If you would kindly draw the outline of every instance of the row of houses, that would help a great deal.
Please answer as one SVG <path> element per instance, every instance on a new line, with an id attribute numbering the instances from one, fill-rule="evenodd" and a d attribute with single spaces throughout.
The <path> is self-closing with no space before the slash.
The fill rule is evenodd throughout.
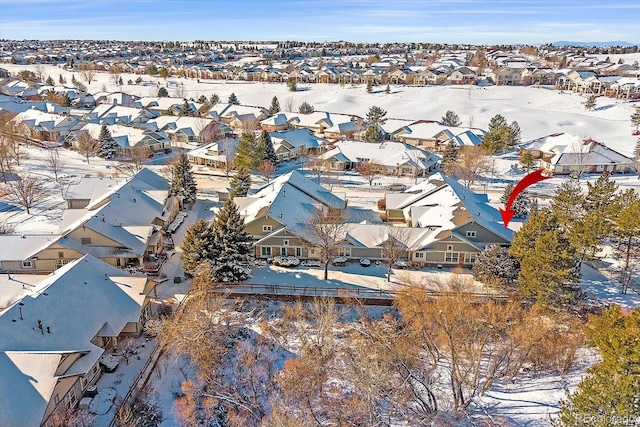
<path id="1" fill-rule="evenodd" d="M 267 259 L 276 256 L 294 256 L 304 258 L 317 258 L 319 253 L 310 241 L 307 224 L 316 209 L 328 210 L 335 209 L 346 210 L 347 226 L 339 248 L 335 255 L 353 259 L 367 258 L 377 260 L 384 260 L 383 248 L 387 239 L 401 239 L 406 259 L 420 265 L 445 266 L 472 265 L 478 253 L 488 245 L 495 244 L 509 246 L 513 233 L 502 225 L 498 211 L 490 206 L 486 195 L 477 195 L 454 180 L 437 174 L 402 193 L 386 195 L 386 215 L 390 220 L 402 223 L 402 227 L 395 227 L 362 217 L 362 212 L 348 207 L 347 201 L 319 185 L 310 177 L 295 171 L 279 177 L 253 195 L 233 199 L 245 221 L 245 230 L 254 240 L 255 258 Z"/>
<path id="2" fill-rule="evenodd" d="M 17 273 L 50 273 L 88 253 L 115 267 L 141 266 L 147 261 L 156 259 L 163 252 L 167 227 L 182 208 L 182 199 L 169 193 L 169 181 L 146 168 L 143 169 L 127 180 L 98 177 L 86 177 L 69 187 L 65 193 L 67 204 L 57 233 L 50 235 L 0 235 L 0 270 Z"/>

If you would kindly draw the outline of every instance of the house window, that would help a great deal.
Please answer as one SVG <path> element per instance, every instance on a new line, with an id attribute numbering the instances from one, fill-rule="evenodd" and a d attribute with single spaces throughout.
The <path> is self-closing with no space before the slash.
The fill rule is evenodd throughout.
<path id="1" fill-rule="evenodd" d="M 300 247 L 296 247 L 295 250 L 296 257 L 300 257 L 302 256 L 301 252 L 301 248 Z"/>
<path id="2" fill-rule="evenodd" d="M 272 226 L 270 225 L 263 225 L 262 229 L 264 233 L 265 232 L 269 232 L 272 231 Z"/>
<path id="3" fill-rule="evenodd" d="M 58 258 L 64 258 L 64 252 L 58 252 Z"/>
<path id="4" fill-rule="evenodd" d="M 67 259 L 56 259 L 55 261 L 55 265 L 56 269 L 57 269 L 69 263 L 71 261 Z"/>
<path id="5" fill-rule="evenodd" d="M 467 231 L 466 233 L 466 237 L 469 238 L 475 238 L 476 236 L 476 231 Z"/>
<path id="6" fill-rule="evenodd" d="M 266 247 L 262 246 L 261 249 L 261 256 L 271 256 L 271 247 Z"/>
<path id="7" fill-rule="evenodd" d="M 477 253 L 465 253 L 464 261 L 466 264 L 470 264 L 475 263 Z"/>
<path id="8" fill-rule="evenodd" d="M 418 259 L 424 259 L 424 254 L 425 256 L 424 252 L 416 252 L 415 254 L 415 258 Z"/>
<path id="9" fill-rule="evenodd" d="M 82 237 L 81 240 L 81 244 L 86 245 L 90 245 L 91 243 L 91 238 L 89 237 Z"/>
<path id="10" fill-rule="evenodd" d="M 453 245 L 447 245 L 447 252 L 449 252 L 453 251 Z"/>
<path id="11" fill-rule="evenodd" d="M 120 258 L 116 258 L 116 265 L 117 267 L 121 267 L 121 260 Z"/>
<path id="12" fill-rule="evenodd" d="M 288 246 L 289 244 L 289 240 L 283 240 L 283 244 L 284 246 Z"/>
<path id="13" fill-rule="evenodd" d="M 459 253 L 455 252 L 449 252 L 445 254 L 445 262 L 448 263 L 458 263 L 459 257 Z"/>
<path id="14" fill-rule="evenodd" d="M 281 256 L 287 256 L 287 248 L 285 247 L 281 247 Z"/>
<path id="15" fill-rule="evenodd" d="M 351 248 L 340 248 L 337 255 L 345 257 L 350 257 L 351 255 Z"/>
<path id="16" fill-rule="evenodd" d="M 26 260 L 22 261 L 22 268 L 34 268 L 34 265 L 32 260 Z"/>

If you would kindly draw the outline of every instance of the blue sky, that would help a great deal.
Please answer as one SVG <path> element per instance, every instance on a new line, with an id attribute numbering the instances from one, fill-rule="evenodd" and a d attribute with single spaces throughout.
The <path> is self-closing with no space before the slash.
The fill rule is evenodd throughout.
<path id="1" fill-rule="evenodd" d="M 559 40 L 580 41 L 626 41 L 640 45 L 640 0 L 564 0 L 558 1 L 536 0 L 386 0 L 169 0 L 0 0 L 0 38 L 13 39 L 104 39 L 127 40 L 276 40 L 382 42 L 405 41 L 489 44 L 500 43 L 545 43 Z"/>

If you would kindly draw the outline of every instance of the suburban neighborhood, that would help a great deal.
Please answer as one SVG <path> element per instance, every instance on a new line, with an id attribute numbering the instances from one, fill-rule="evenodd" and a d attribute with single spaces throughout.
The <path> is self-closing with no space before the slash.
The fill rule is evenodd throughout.
<path id="1" fill-rule="evenodd" d="M 422 43 L 165 42 L 0 40 L 0 426 L 318 425 L 475 425 L 509 412 L 492 425 L 590 425 L 571 418 L 564 392 L 581 393 L 581 380 L 601 364 L 599 335 L 586 340 L 585 325 L 603 331 L 629 323 L 622 348 L 635 358 L 640 297 L 640 75 L 638 47 L 437 45 Z M 538 402 L 519 414 L 506 394 Z M 533 397 L 518 395 L 517 381 L 537 383 Z M 618 375 L 638 376 L 634 368 L 614 366 Z M 542 396 L 542 381 L 552 381 L 553 396 Z M 637 417 L 637 403 L 620 417 Z M 522 184 L 535 170 L 542 178 Z M 632 394 L 638 378 L 628 381 Z"/>

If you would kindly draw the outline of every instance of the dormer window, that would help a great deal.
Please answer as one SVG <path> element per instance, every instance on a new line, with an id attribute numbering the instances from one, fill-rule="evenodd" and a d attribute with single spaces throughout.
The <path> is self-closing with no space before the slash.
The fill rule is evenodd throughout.
<path id="1" fill-rule="evenodd" d="M 474 230 L 470 230 L 466 232 L 466 237 L 469 238 L 475 238 L 477 232 Z"/>

